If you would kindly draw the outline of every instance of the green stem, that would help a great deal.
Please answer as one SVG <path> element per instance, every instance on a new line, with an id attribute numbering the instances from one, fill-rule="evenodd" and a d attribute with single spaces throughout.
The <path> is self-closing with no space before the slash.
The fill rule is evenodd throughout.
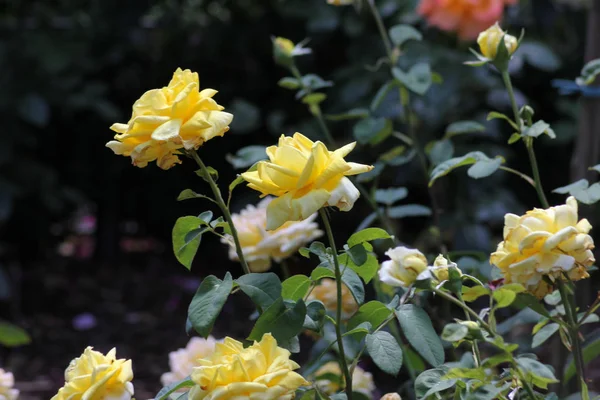
<path id="1" fill-rule="evenodd" d="M 336 322 L 335 327 L 340 356 L 339 363 L 342 371 L 345 377 L 345 389 L 348 400 L 352 400 L 352 377 L 348 368 L 342 337 L 341 327 L 342 321 L 342 281 L 341 272 L 332 230 L 326 210 L 322 208 L 318 211 L 323 221 L 323 222 L 330 246 L 332 250 L 332 254 L 336 284 L 337 295 L 336 318 Z"/>
<path id="2" fill-rule="evenodd" d="M 208 169 L 198 155 L 196 151 L 190 151 L 186 153 L 191 156 L 196 162 L 202 171 L 215 197 L 215 200 L 222 212 L 224 217 L 230 228 L 235 245 L 237 254 L 245 275 L 250 273 L 248 265 L 245 259 L 235 226 L 234 225 L 230 212 L 222 196 L 219 188 L 213 179 Z"/>
<path id="3" fill-rule="evenodd" d="M 361 194 L 366 200 L 375 213 L 380 222 L 382 223 L 388 233 L 393 236 L 394 243 L 399 245 L 399 240 L 394 227 L 389 219 L 382 211 L 366 188 L 360 183 L 355 181 L 354 183 L 357 188 Z"/>
<path id="4" fill-rule="evenodd" d="M 576 313 L 574 301 L 568 293 L 567 289 L 563 280 L 559 277 L 557 280 L 559 290 L 567 319 L 569 334 L 573 347 L 572 352 L 575 360 L 575 364 L 579 381 L 578 383 L 582 400 L 589 400 L 589 396 L 586 383 L 585 382 L 584 360 L 579 335 L 578 325 L 576 319 Z"/>
<path id="5" fill-rule="evenodd" d="M 368 3 L 376 23 L 379 32 L 383 42 L 386 49 L 387 56 L 391 64 L 395 64 L 395 59 L 393 52 L 393 48 L 384 24 L 380 14 L 377 9 L 374 0 L 368 0 L 367 3 Z"/>
<path id="6" fill-rule="evenodd" d="M 529 137 L 524 137 L 523 139 L 526 146 L 530 162 L 532 169 L 536 192 L 543 207 L 548 209 L 549 204 L 544 193 L 539 172 L 539 169 L 533 147 L 533 138 Z M 523 134 L 523 124 L 519 112 L 514 91 L 508 69 L 506 69 L 500 72 L 509 96 L 515 123 L 519 129 L 519 134 Z"/>
<path id="7" fill-rule="evenodd" d="M 509 167 L 504 166 L 500 166 L 499 169 L 503 170 L 510 173 L 514 174 L 518 176 L 524 180 L 532 186 L 537 189 L 536 183 L 535 183 L 534 179 L 533 179 L 527 175 Z"/>
<path id="8" fill-rule="evenodd" d="M 289 267 L 286 260 L 282 260 L 280 263 L 280 265 L 284 279 L 288 279 L 291 275 L 290 272 Z"/>
<path id="9" fill-rule="evenodd" d="M 472 349 L 475 361 L 476 366 L 479 367 L 481 366 L 481 355 L 477 340 L 473 340 L 472 343 Z M 461 294 L 459 293 L 458 292 L 457 296 L 459 300 L 463 305 L 463 309 L 465 314 L 466 319 L 471 322 L 471 318 L 470 314 L 464 309 L 469 306 L 467 306 Z"/>

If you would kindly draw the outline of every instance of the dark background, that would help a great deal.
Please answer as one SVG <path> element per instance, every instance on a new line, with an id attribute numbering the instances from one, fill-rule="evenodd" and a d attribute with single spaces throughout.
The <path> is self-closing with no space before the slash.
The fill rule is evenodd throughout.
<path id="1" fill-rule="evenodd" d="M 108 128 L 114 122 L 127 122 L 133 102 L 147 89 L 165 86 L 178 66 L 200 72 L 201 87 L 218 89 L 217 101 L 236 116 L 230 132 L 200 148 L 200 157 L 220 172 L 219 181 L 224 189 L 236 173 L 224 156 L 250 144 L 272 145 L 281 133 L 301 132 L 317 140 L 321 134 L 303 105 L 276 83 L 287 73 L 272 62 L 271 35 L 285 36 L 297 42 L 309 36 L 313 54 L 299 60 L 300 69 L 336 82 L 323 106 L 326 113 L 332 114 L 367 105 L 388 76 L 385 68 L 373 73 L 365 69 L 385 53 L 370 15 L 347 7 L 333 7 L 320 0 L 58 1 L 3 1 L 0 5 L 0 317 L 26 328 L 33 340 L 29 346 L 1 350 L 0 364 L 14 372 L 25 399 L 47 398 L 63 383 L 63 370 L 88 344 L 105 351 L 116 345 L 119 356 L 134 359 L 136 398 L 151 398 L 160 387 L 158 376 L 167 370 L 168 352 L 186 344 L 184 327 L 187 305 L 201 278 L 211 273 L 221 277 L 227 269 L 239 275 L 240 266 L 227 260 L 226 249 L 215 239 L 205 237 L 191 273 L 175 261 L 170 246 L 170 234 L 175 218 L 211 208 L 201 201 L 175 202 L 182 188 L 206 191 L 190 160 L 166 172 L 152 165 L 142 169 L 131 166 L 128 158 L 113 155 L 104 145 L 114 135 Z M 577 129 L 580 98 L 559 96 L 550 83 L 555 78 L 574 79 L 584 63 L 586 12 L 547 1 L 533 0 L 508 10 L 505 24 L 513 34 L 526 27 L 529 44 L 515 56 L 513 75 L 520 101 L 533 105 L 539 117 L 553 124 L 559 138 L 538 140 L 537 150 L 546 192 L 571 182 L 569 165 Z M 488 68 L 472 69 L 461 64 L 472 57 L 467 50 L 470 44 L 428 27 L 414 14 L 411 2 L 386 0 L 377 2 L 388 26 L 407 21 L 422 29 L 427 40 L 410 46 L 400 63 L 407 65 L 426 59 L 444 81 L 413 102 L 420 119 L 418 131 L 421 144 L 441 137 L 447 124 L 464 118 L 482 121 L 492 108 L 509 112 L 499 76 Z M 436 183 L 435 192 L 441 201 L 443 239 L 452 250 L 491 251 L 501 234 L 502 218 L 505 212 L 519 213 L 537 204 L 534 191 L 517 178 L 500 173 L 481 181 L 470 180 L 462 170 Z M 505 125 L 489 122 L 485 134 L 462 138 L 455 143 L 457 156 L 475 149 L 505 156 L 512 167 L 530 173 L 523 146 L 507 146 Z M 409 202 L 429 204 L 427 189 L 416 161 L 384 173 L 378 186 L 407 186 L 410 191 Z M 215 328 L 215 336 L 246 337 L 250 311 L 242 298 L 233 298 L 226 307 Z M 427 217 L 394 221 L 403 241 L 426 245 Z M 333 215 L 338 238 L 346 238 L 370 211 L 362 202 L 347 216 Z M 352 161 L 372 163 L 389 146 L 364 147 L 352 153 Z M 331 123 L 336 140 L 341 144 L 351 141 L 354 121 Z M 232 204 L 234 212 L 256 199 L 256 194 L 240 188 Z M 398 116 L 397 98 L 388 95 L 380 111 L 386 118 Z M 311 263 L 292 259 L 293 272 L 307 271 Z M 550 195 L 551 204 L 564 202 L 564 196 Z M 593 210 L 585 206 L 582 213 L 595 221 Z M 377 377 L 379 386 L 389 385 L 385 377 Z"/>

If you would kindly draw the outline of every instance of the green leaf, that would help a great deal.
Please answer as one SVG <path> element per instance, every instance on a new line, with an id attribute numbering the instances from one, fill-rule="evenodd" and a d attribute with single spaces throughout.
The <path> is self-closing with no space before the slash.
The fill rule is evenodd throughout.
<path id="1" fill-rule="evenodd" d="M 428 362 L 434 366 L 438 366 L 442 364 L 445 358 L 444 351 L 441 341 L 434 329 L 430 319 L 426 312 L 420 307 L 410 304 L 405 304 L 395 311 L 397 318 L 408 341 L 419 354 Z"/>
<path id="2" fill-rule="evenodd" d="M 357 336 L 356 340 L 361 340 L 363 336 L 368 334 L 370 333 L 372 329 L 372 325 L 368 322 L 363 322 L 352 329 L 348 329 L 343 335 L 344 337 L 353 335 Z"/>
<path id="3" fill-rule="evenodd" d="M 312 330 L 316 332 L 320 332 L 324 322 L 324 318 L 326 314 L 326 310 L 324 305 L 321 301 L 317 300 L 311 300 L 306 304 L 307 312 L 303 326 L 306 329 Z"/>
<path id="4" fill-rule="evenodd" d="M 282 285 L 277 275 L 268 271 L 267 273 L 252 273 L 243 275 L 236 280 L 235 281 L 243 292 L 250 297 L 255 304 L 261 310 L 265 310 L 282 295 Z"/>
<path id="5" fill-rule="evenodd" d="M 409 25 L 401 24 L 393 26 L 389 30 L 389 34 L 391 39 L 395 46 L 400 48 L 407 41 L 411 40 L 422 41 L 422 34 L 416 29 Z"/>
<path id="6" fill-rule="evenodd" d="M 501 386 L 497 386 L 493 383 L 484 385 L 479 387 L 475 390 L 467 395 L 464 399 L 467 400 L 495 400 L 499 398 L 499 394 L 511 388 L 511 384 L 512 383 L 508 382 Z"/>
<path id="7" fill-rule="evenodd" d="M 558 382 L 551 369 L 538 361 L 531 358 L 521 357 L 517 359 L 517 363 L 525 375 L 526 379 L 528 380 L 536 386 L 546 390 L 548 385 L 549 384 Z"/>
<path id="8" fill-rule="evenodd" d="M 429 185 L 432 186 L 437 179 L 448 174 L 453 170 L 462 166 L 472 165 L 468 171 L 468 175 L 476 179 L 485 177 L 490 175 L 498 169 L 505 160 L 500 155 L 495 158 L 490 158 L 482 152 L 476 151 L 467 154 L 461 157 L 453 158 L 438 165 L 432 170 Z"/>
<path id="9" fill-rule="evenodd" d="M 408 89 L 420 95 L 422 95 L 427 92 L 432 83 L 432 75 L 430 65 L 427 63 L 422 62 L 416 64 L 407 72 L 402 71 L 399 67 L 394 67 L 392 70 L 392 74 L 396 80 Z"/>
<path id="10" fill-rule="evenodd" d="M 538 120 L 540 121 L 535 122 L 532 126 L 528 127 L 522 132 L 522 136 L 527 137 L 532 137 L 536 138 L 545 133 L 546 134 L 553 139 L 557 137 L 552 129 L 551 129 L 549 124 L 542 120 Z"/>
<path id="11" fill-rule="evenodd" d="M 265 333 L 271 333 L 278 342 L 287 341 L 291 339 L 302 331 L 307 311 L 305 303 L 301 300 L 291 306 L 284 302 L 281 296 L 268 308 L 261 314 L 247 339 L 259 341 Z"/>
<path id="12" fill-rule="evenodd" d="M 364 299 L 365 295 L 364 288 L 363 284 L 359 276 L 351 268 L 346 268 L 343 272 L 342 277 L 342 281 L 348 288 L 359 306 L 364 303 Z"/>
<path id="13" fill-rule="evenodd" d="M 590 186 L 588 180 L 582 179 L 566 186 L 560 187 L 553 190 L 554 193 L 565 194 L 569 194 L 573 196 L 580 202 L 590 205 L 595 203 L 600 200 L 600 183 L 595 183 Z"/>
<path id="14" fill-rule="evenodd" d="M 459 341 L 465 338 L 468 334 L 468 328 L 464 325 L 457 323 L 450 323 L 445 326 L 441 336 L 442 339 L 449 342 L 454 342 Z"/>
<path id="15" fill-rule="evenodd" d="M 4 321 L 0 321 L 0 344 L 6 347 L 15 347 L 29 344 L 31 341 L 31 339 L 27 332 L 21 328 L 13 324 Z"/>
<path id="16" fill-rule="evenodd" d="M 365 341 L 367 350 L 370 356 L 378 367 L 383 371 L 391 375 L 396 376 L 401 368 L 402 362 L 402 351 L 397 341 L 390 333 L 383 331 L 379 331 L 373 334 L 368 334 Z"/>
<path id="17" fill-rule="evenodd" d="M 430 160 L 433 165 L 437 165 L 451 158 L 454 154 L 454 147 L 452 143 L 449 139 L 442 139 L 444 140 L 434 141 L 429 149 L 428 154 Z"/>
<path id="18" fill-rule="evenodd" d="M 600 73 L 600 59 L 595 59 L 588 62 L 582 69 L 580 77 L 576 78 L 576 83 L 581 86 L 586 86 L 592 84 Z"/>
<path id="19" fill-rule="evenodd" d="M 283 88 L 291 90 L 295 90 L 300 88 L 301 86 L 301 82 L 299 82 L 296 78 L 290 77 L 284 77 L 278 81 L 278 85 Z"/>
<path id="20" fill-rule="evenodd" d="M 355 266 L 361 266 L 367 261 L 368 253 L 363 244 L 360 244 L 347 249 L 346 248 L 345 252 L 350 258 L 350 259 Z"/>
<path id="21" fill-rule="evenodd" d="M 369 117 L 369 110 L 364 108 L 354 108 L 344 113 L 332 115 L 330 114 L 325 116 L 326 120 L 336 121 L 340 121 L 354 119 L 361 119 Z"/>
<path id="22" fill-rule="evenodd" d="M 196 216 L 185 216 L 177 219 L 172 232 L 172 241 L 174 253 L 178 261 L 188 269 L 191 269 L 191 265 L 200 244 L 202 235 L 208 228 L 200 228 L 204 221 Z"/>
<path id="23" fill-rule="evenodd" d="M 214 168 L 210 166 L 206 166 L 206 171 L 202 169 L 199 169 L 195 171 L 196 175 L 200 177 L 207 182 L 209 182 L 211 177 L 215 181 L 219 180 L 218 179 L 218 171 Z"/>
<path id="24" fill-rule="evenodd" d="M 397 83 L 392 80 L 387 82 L 378 90 L 370 105 L 370 110 L 372 111 L 376 111 L 379 107 L 389 92 L 392 88 L 397 87 Z"/>
<path id="25" fill-rule="evenodd" d="M 375 193 L 375 198 L 376 202 L 388 205 L 392 205 L 394 203 L 407 197 L 409 191 L 404 187 L 391 187 L 393 188 L 381 189 L 377 189 Z"/>
<path id="26" fill-rule="evenodd" d="M 332 270 L 325 267 L 318 266 L 312 271 L 311 276 L 311 281 L 316 282 L 324 278 L 335 278 L 335 274 Z"/>
<path id="27" fill-rule="evenodd" d="M 259 161 L 267 159 L 266 150 L 266 146 L 252 145 L 241 148 L 237 151 L 235 155 L 227 154 L 225 158 L 235 169 L 240 169 L 247 168 Z"/>
<path id="28" fill-rule="evenodd" d="M 517 126 L 515 122 L 510 119 L 507 115 L 497 112 L 493 111 L 488 114 L 487 119 L 489 121 L 495 119 L 502 119 L 508 122 L 515 130 L 520 131 L 519 126 Z"/>
<path id="29" fill-rule="evenodd" d="M 600 317 L 596 314 L 592 313 L 588 315 L 584 321 L 580 319 L 586 314 L 584 313 L 579 313 L 577 317 L 577 320 L 579 324 L 585 324 L 598 322 L 600 321 Z"/>
<path id="30" fill-rule="evenodd" d="M 449 139 L 455 136 L 485 131 L 485 126 L 475 121 L 456 121 L 458 122 L 451 123 L 446 129 L 444 136 L 445 139 Z"/>
<path id="31" fill-rule="evenodd" d="M 481 286 L 477 286 L 471 287 L 467 287 L 463 286 L 462 291 L 462 295 L 464 300 L 468 302 L 471 302 L 482 296 L 490 294 L 490 290 L 488 288 Z"/>
<path id="32" fill-rule="evenodd" d="M 390 120 L 383 118 L 365 118 L 357 123 L 354 127 L 353 132 L 355 138 L 359 143 L 375 145 L 381 142 L 391 135 L 393 131 L 393 126 Z"/>
<path id="33" fill-rule="evenodd" d="M 261 123 L 261 111 L 258 106 L 242 98 L 234 98 L 228 105 L 228 111 L 235 116 L 230 126 L 231 128 L 230 132 L 234 134 L 247 134 L 259 128 Z"/>
<path id="34" fill-rule="evenodd" d="M 408 205 L 403 205 L 392 207 L 387 210 L 387 215 L 391 218 L 399 219 L 409 217 L 413 217 L 428 216 L 432 215 L 432 210 L 428 207 L 422 205 L 416 204 L 406 204 Z"/>
<path id="35" fill-rule="evenodd" d="M 282 284 L 282 288 L 281 295 L 284 299 L 288 299 L 294 301 L 304 298 L 310 287 L 311 283 L 311 279 L 304 275 L 295 275 L 285 280 Z"/>
<path id="36" fill-rule="evenodd" d="M 213 199 L 207 196 L 200 194 L 197 193 L 190 189 L 186 189 L 181 192 L 177 198 L 177 201 L 181 201 L 189 199 L 204 198 L 213 201 Z"/>
<path id="37" fill-rule="evenodd" d="M 302 102 L 309 105 L 317 105 L 326 100 L 327 96 L 323 93 L 317 93 L 319 92 L 315 93 L 312 93 L 307 95 L 303 97 Z"/>
<path id="38" fill-rule="evenodd" d="M 481 368 L 451 368 L 442 379 L 473 379 L 481 381 L 486 381 L 486 375 L 485 371 Z"/>
<path id="39" fill-rule="evenodd" d="M 521 309 L 525 307 L 528 307 L 539 314 L 547 318 L 551 317 L 548 311 L 538 299 L 534 296 L 528 293 L 519 293 L 516 297 L 515 301 L 512 303 Z"/>
<path id="40" fill-rule="evenodd" d="M 551 47 L 539 41 L 528 41 L 522 42 L 519 46 L 519 55 L 527 61 L 531 65 L 543 71 L 550 72 L 556 71 L 561 65 L 561 60 Z"/>
<path id="41" fill-rule="evenodd" d="M 556 323 L 552 323 L 547 325 L 542 328 L 533 336 L 532 343 L 532 348 L 536 348 L 542 344 L 547 340 L 555 333 L 557 332 L 560 326 Z"/>
<path id="42" fill-rule="evenodd" d="M 368 228 L 352 234 L 347 242 L 348 246 L 352 247 L 360 243 L 369 242 L 380 239 L 390 239 L 391 237 L 386 231 L 380 228 Z"/>
<path id="43" fill-rule="evenodd" d="M 510 137 L 508 141 L 508 145 L 513 144 L 520 140 L 523 137 L 518 133 L 513 133 Z"/>
<path id="44" fill-rule="evenodd" d="M 307 74 L 302 77 L 303 86 L 307 86 L 314 91 L 320 89 L 333 86 L 333 82 L 329 81 L 325 81 L 324 79 L 319 76 L 315 74 Z"/>
<path id="45" fill-rule="evenodd" d="M 447 367 L 443 366 L 445 367 L 436 368 L 422 372 L 416 379 L 414 384 L 415 388 L 415 394 L 418 399 L 424 399 L 424 397 L 427 392 L 441 381 L 443 376 L 446 375 Z"/>
<path id="46" fill-rule="evenodd" d="M 182 380 L 172 383 L 164 387 L 158 392 L 154 398 L 156 400 L 168 400 L 170 394 L 176 392 L 180 389 L 193 387 L 195 385 L 193 381 L 188 377 Z"/>
<path id="47" fill-rule="evenodd" d="M 497 304 L 496 305 L 497 308 L 504 308 L 509 306 L 513 303 L 516 298 L 517 294 L 513 291 L 502 288 L 500 288 L 493 291 L 492 295 Z"/>
<path id="48" fill-rule="evenodd" d="M 441 392 L 450 388 L 456 385 L 456 380 L 454 379 L 446 379 L 440 381 L 435 384 L 423 395 L 423 399 L 426 399 L 435 394 Z"/>
<path id="49" fill-rule="evenodd" d="M 201 283 L 188 308 L 188 317 L 195 331 L 204 338 L 208 337 L 216 320 L 230 293 L 233 286 L 233 281 L 230 273 L 228 271 L 223 280 L 221 280 L 212 275 L 205 278 Z"/>
<path id="50" fill-rule="evenodd" d="M 350 257 L 346 255 L 342 255 L 338 257 L 340 264 L 346 266 L 358 274 L 359 277 L 363 279 L 364 282 L 368 284 L 373 278 L 376 275 L 379 268 L 379 263 L 376 256 L 372 253 L 368 252 L 370 253 L 366 253 L 366 259 L 361 265 L 357 265 Z M 363 246 L 365 244 L 361 244 L 353 247 Z"/>
<path id="51" fill-rule="evenodd" d="M 365 322 L 369 322 L 373 327 L 377 327 L 381 324 L 391 315 L 393 311 L 389 309 L 386 305 L 378 301 L 374 300 L 362 305 L 354 315 L 349 319 L 347 326 L 348 329 L 352 329 Z"/>

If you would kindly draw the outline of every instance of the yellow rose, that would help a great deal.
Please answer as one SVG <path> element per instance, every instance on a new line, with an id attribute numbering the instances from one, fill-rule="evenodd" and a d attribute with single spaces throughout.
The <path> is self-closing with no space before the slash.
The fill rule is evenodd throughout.
<path id="1" fill-rule="evenodd" d="M 252 272 L 263 272 L 271 268 L 271 259 L 280 262 L 298 251 L 298 249 L 324 234 L 313 220 L 318 216 L 314 214 L 302 221 L 291 221 L 287 222 L 277 229 L 272 231 L 266 231 L 267 219 L 267 206 L 273 200 L 269 197 L 262 200 L 257 206 L 249 205 L 238 214 L 233 214 L 232 219 L 237 231 L 244 256 Z M 230 235 L 226 235 L 221 241 L 229 245 L 229 257 L 233 260 L 239 260 L 235 245 Z"/>
<path id="2" fill-rule="evenodd" d="M 355 0 L 327 0 L 327 3 L 330 4 L 337 6 L 350 5 L 352 5 L 353 4 Z"/>
<path id="3" fill-rule="evenodd" d="M 168 169 L 181 162 L 178 156 L 182 149 L 196 149 L 205 142 L 228 131 L 233 115 L 222 111 L 224 108 L 216 103 L 212 98 L 217 92 L 212 89 L 199 90 L 199 74 L 178 68 L 167 87 L 147 91 L 134 103 L 132 116 L 127 124 L 119 123 L 113 124 L 110 129 L 118 133 L 106 146 L 113 150 L 115 154 L 130 156 L 134 165 L 144 167 L 150 162 L 156 160 L 159 168 Z"/>
<path id="4" fill-rule="evenodd" d="M 538 298 L 542 298 L 553 290 L 552 286 L 543 280 L 544 275 L 552 281 L 563 278 L 565 272 L 571 280 L 578 280 L 589 277 L 587 270 L 595 261 L 592 251 L 594 247 L 593 239 L 588 233 L 592 228 L 589 222 L 585 219 L 578 221 L 578 205 L 575 197 L 569 197 L 564 205 L 557 206 L 546 209 L 536 209 L 529 211 L 523 216 L 509 214 L 505 215 L 504 241 L 499 244 L 496 251 L 490 256 L 490 262 L 498 267 L 504 276 L 506 283 L 519 283 L 523 285 Z"/>
<path id="5" fill-rule="evenodd" d="M 262 340 L 246 348 L 240 342 L 228 337 L 224 339 L 223 343 L 217 343 L 213 355 L 208 358 L 199 361 L 199 367 L 194 368 L 191 378 L 197 386 L 193 387 L 189 393 L 189 400 L 236 400 L 240 399 L 255 400 L 288 400 L 293 399 L 295 392 L 298 388 L 309 384 L 303 377 L 294 371 L 300 366 L 290 359 L 290 352 L 277 346 L 277 341 L 268 333 L 263 336 Z"/>
<path id="6" fill-rule="evenodd" d="M 198 360 L 209 357 L 214 352 L 217 341 L 211 335 L 206 339 L 193 336 L 185 347 L 169 353 L 169 360 L 170 372 L 164 373 L 161 378 L 161 383 L 165 386 L 182 380 L 189 376 L 192 372 L 194 367 L 199 365 Z M 189 390 L 188 388 L 181 391 Z"/>
<path id="7" fill-rule="evenodd" d="M 337 288 L 335 280 L 327 278 L 321 280 L 319 285 L 314 288 L 308 297 L 308 300 L 318 300 L 322 302 L 327 310 L 333 312 L 337 311 Z M 346 320 L 353 316 L 358 309 L 358 305 L 355 300 L 350 291 L 345 284 L 342 284 L 342 318 Z"/>
<path id="8" fill-rule="evenodd" d="M 266 148 L 269 161 L 259 161 L 257 171 L 243 173 L 242 177 L 248 182 L 249 187 L 261 192 L 262 196 L 273 195 L 277 197 L 267 206 L 267 230 L 275 230 L 288 221 L 304 220 L 326 205 L 338 207 L 341 211 L 349 211 L 359 196 L 359 192 L 346 176 L 369 172 L 374 167 L 345 161 L 344 157 L 354 149 L 355 141 L 331 153 L 321 141 L 314 142 L 299 133 L 295 133 L 293 137 L 280 136 L 278 145 Z"/>
<path id="9" fill-rule="evenodd" d="M 110 350 L 106 356 L 99 352 L 95 351 L 91 347 L 87 347 L 81 356 L 72 360 L 65 372 L 65 384 L 51 400 L 130 400 L 135 392 L 131 382 L 133 376 L 131 360 L 116 359 L 116 349 Z"/>
<path id="10" fill-rule="evenodd" d="M 0 400 L 16 400 L 19 396 L 19 390 L 14 388 L 14 377 L 12 373 L 0 368 Z"/>
<path id="11" fill-rule="evenodd" d="M 346 382 L 337 361 L 330 361 L 321 366 L 314 374 L 313 378 L 317 387 L 326 394 L 331 395 L 341 390 L 340 382 Z M 372 398 L 372 395 L 375 390 L 373 378 L 371 373 L 367 372 L 360 367 L 356 366 L 352 375 L 352 387 L 353 391 L 363 393 L 367 398 Z M 326 374 L 336 375 L 340 379 L 337 381 L 332 381 L 326 378 L 320 379 L 318 378 Z"/>
<path id="12" fill-rule="evenodd" d="M 516 37 L 507 34 L 502 30 L 497 22 L 485 31 L 481 32 L 478 37 L 477 42 L 480 48 L 482 55 L 491 60 L 496 58 L 498 46 L 504 35 L 504 42 L 509 55 L 512 55 L 516 50 L 518 46 L 518 42 Z"/>
<path id="13" fill-rule="evenodd" d="M 379 271 L 379 277 L 382 282 L 391 286 L 402 287 L 407 287 L 414 283 L 418 276 L 428 268 L 427 260 L 423 254 L 418 250 L 401 246 L 393 249 L 389 249 L 385 254 L 391 259 L 383 262 Z"/>
<path id="14" fill-rule="evenodd" d="M 458 269 L 457 264 L 453 262 L 449 262 L 444 256 L 440 254 L 435 258 L 433 266 L 428 268 L 438 281 L 444 281 L 449 279 L 449 275 L 448 270 L 449 267 L 453 267 L 457 268 L 458 272 L 462 275 L 461 271 Z"/>
<path id="15" fill-rule="evenodd" d="M 383 396 L 382 396 L 380 400 L 402 400 L 399 394 L 395 393 L 388 393 Z"/>

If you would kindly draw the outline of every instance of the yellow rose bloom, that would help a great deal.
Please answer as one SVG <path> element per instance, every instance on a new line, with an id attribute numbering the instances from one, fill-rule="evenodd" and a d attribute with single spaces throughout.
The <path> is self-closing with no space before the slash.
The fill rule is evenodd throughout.
<path id="1" fill-rule="evenodd" d="M 14 377 L 12 373 L 0 368 L 0 400 L 16 400 L 19 396 L 19 390 L 14 388 Z"/>
<path id="2" fill-rule="evenodd" d="M 448 270 L 449 267 L 453 267 L 457 268 L 458 272 L 462 275 L 461 271 L 458 269 L 457 264 L 453 262 L 449 262 L 444 256 L 440 254 L 435 258 L 433 266 L 429 267 L 429 269 L 434 276 L 438 281 L 444 281 L 449 279 L 449 275 Z"/>
<path id="3" fill-rule="evenodd" d="M 314 221 L 317 215 L 313 214 L 303 221 L 291 221 L 287 222 L 277 229 L 270 231 L 266 230 L 267 220 L 267 207 L 273 199 L 269 197 L 259 202 L 257 206 L 249 205 L 238 214 L 232 214 L 233 223 L 236 228 L 244 256 L 252 272 L 263 272 L 270 269 L 272 261 L 280 262 L 294 254 L 301 248 L 323 234 Z M 233 260 L 239 260 L 234 242 L 230 235 L 226 235 L 221 241 L 229 246 L 229 258 Z"/>
<path id="4" fill-rule="evenodd" d="M 575 197 L 568 197 L 566 204 L 545 209 L 535 209 L 522 216 L 511 214 L 505 215 L 504 240 L 498 246 L 496 252 L 491 254 L 490 263 L 497 266 L 501 271 L 507 283 L 520 283 L 540 299 L 553 290 L 552 286 L 542 279 L 546 276 L 551 281 L 563 279 L 563 273 L 567 274 L 570 279 L 574 281 L 589 277 L 587 270 L 595 261 L 592 251 L 594 244 L 589 232 L 592 228 L 587 219 L 578 220 L 578 205 Z"/>
<path id="5" fill-rule="evenodd" d="M 288 221 L 299 221 L 307 218 L 326 205 L 334 206 L 343 211 L 349 211 L 360 194 L 356 188 L 346 176 L 371 171 L 374 167 L 345 161 L 344 157 L 354 149 L 355 141 L 331 153 L 321 141 L 314 142 L 298 132 L 291 137 L 281 136 L 277 146 L 271 146 L 266 149 L 269 161 L 259 161 L 257 170 L 243 173 L 242 177 L 247 181 L 249 187 L 262 193 L 262 197 L 272 195 L 277 197 L 267 206 L 267 230 L 275 230 Z"/>
<path id="6" fill-rule="evenodd" d="M 324 278 L 320 282 L 312 291 L 306 300 L 318 300 L 322 302 L 327 310 L 334 313 L 337 309 L 337 286 L 334 279 Z M 355 300 L 350 291 L 345 284 L 342 284 L 342 319 L 347 320 L 355 314 L 358 309 L 358 305 Z"/>
<path id="7" fill-rule="evenodd" d="M 512 55 L 516 50 L 518 46 L 518 41 L 516 37 L 507 34 L 502 30 L 497 22 L 485 31 L 481 32 L 477 38 L 477 42 L 480 48 L 482 55 L 487 58 L 492 60 L 496 58 L 499 44 L 504 36 L 504 42 L 509 55 Z"/>
<path id="8" fill-rule="evenodd" d="M 178 156 L 182 149 L 196 149 L 205 142 L 228 131 L 233 115 L 221 110 L 225 109 L 211 98 L 218 92 L 212 89 L 199 90 L 199 78 L 197 73 L 177 68 L 167 87 L 147 91 L 134 103 L 132 116 L 127 124 L 115 123 L 109 128 L 117 133 L 113 141 L 109 141 L 106 146 L 113 150 L 115 154 L 131 157 L 133 165 L 144 168 L 149 162 L 156 160 L 159 167 L 166 170 L 181 162 Z"/>
<path id="9" fill-rule="evenodd" d="M 298 364 L 291 360 L 289 351 L 279 347 L 271 334 L 266 333 L 260 341 L 245 349 L 241 343 L 227 336 L 222 343 L 216 344 L 214 353 L 209 357 L 199 361 L 199 367 L 195 367 L 190 377 L 196 384 L 189 393 L 189 400 L 292 400 L 298 388 L 309 384 L 303 377 L 294 371 L 299 368 Z"/>
<path id="10" fill-rule="evenodd" d="M 214 352 L 217 341 L 211 335 L 206 339 L 193 336 L 185 347 L 169 353 L 169 361 L 170 371 L 161 375 L 161 383 L 165 386 L 182 380 L 189 376 L 192 372 L 194 367 L 199 366 L 199 359 L 208 358 Z M 179 391 L 186 391 L 190 388 L 185 388 Z"/>
<path id="11" fill-rule="evenodd" d="M 92 347 L 87 347 L 81 356 L 72 360 L 65 372 L 65 384 L 51 400 L 98 400 L 102 399 L 111 400 L 131 400 L 134 390 L 132 383 L 133 376 L 131 360 L 116 359 L 116 349 L 112 349 L 105 355 L 92 349 Z"/>
<path id="12" fill-rule="evenodd" d="M 345 379 L 337 361 L 331 361 L 326 363 L 322 366 L 314 373 L 313 380 L 316 380 L 315 385 L 323 392 L 328 395 L 332 395 L 341 390 L 340 381 L 344 383 Z M 360 367 L 356 366 L 352 375 L 352 390 L 360 393 L 371 399 L 376 388 L 374 383 L 372 374 L 364 370 Z M 339 381 L 335 381 L 331 381 L 327 379 L 319 379 L 319 377 L 326 374 L 332 374 L 339 377 Z"/>
<path id="13" fill-rule="evenodd" d="M 406 288 L 416 281 L 418 276 L 427 269 L 428 265 L 426 257 L 418 250 L 400 246 L 393 249 L 389 249 L 385 254 L 391 259 L 383 262 L 379 271 L 379 277 L 382 282 L 388 285 L 398 287 L 402 287 Z"/>

